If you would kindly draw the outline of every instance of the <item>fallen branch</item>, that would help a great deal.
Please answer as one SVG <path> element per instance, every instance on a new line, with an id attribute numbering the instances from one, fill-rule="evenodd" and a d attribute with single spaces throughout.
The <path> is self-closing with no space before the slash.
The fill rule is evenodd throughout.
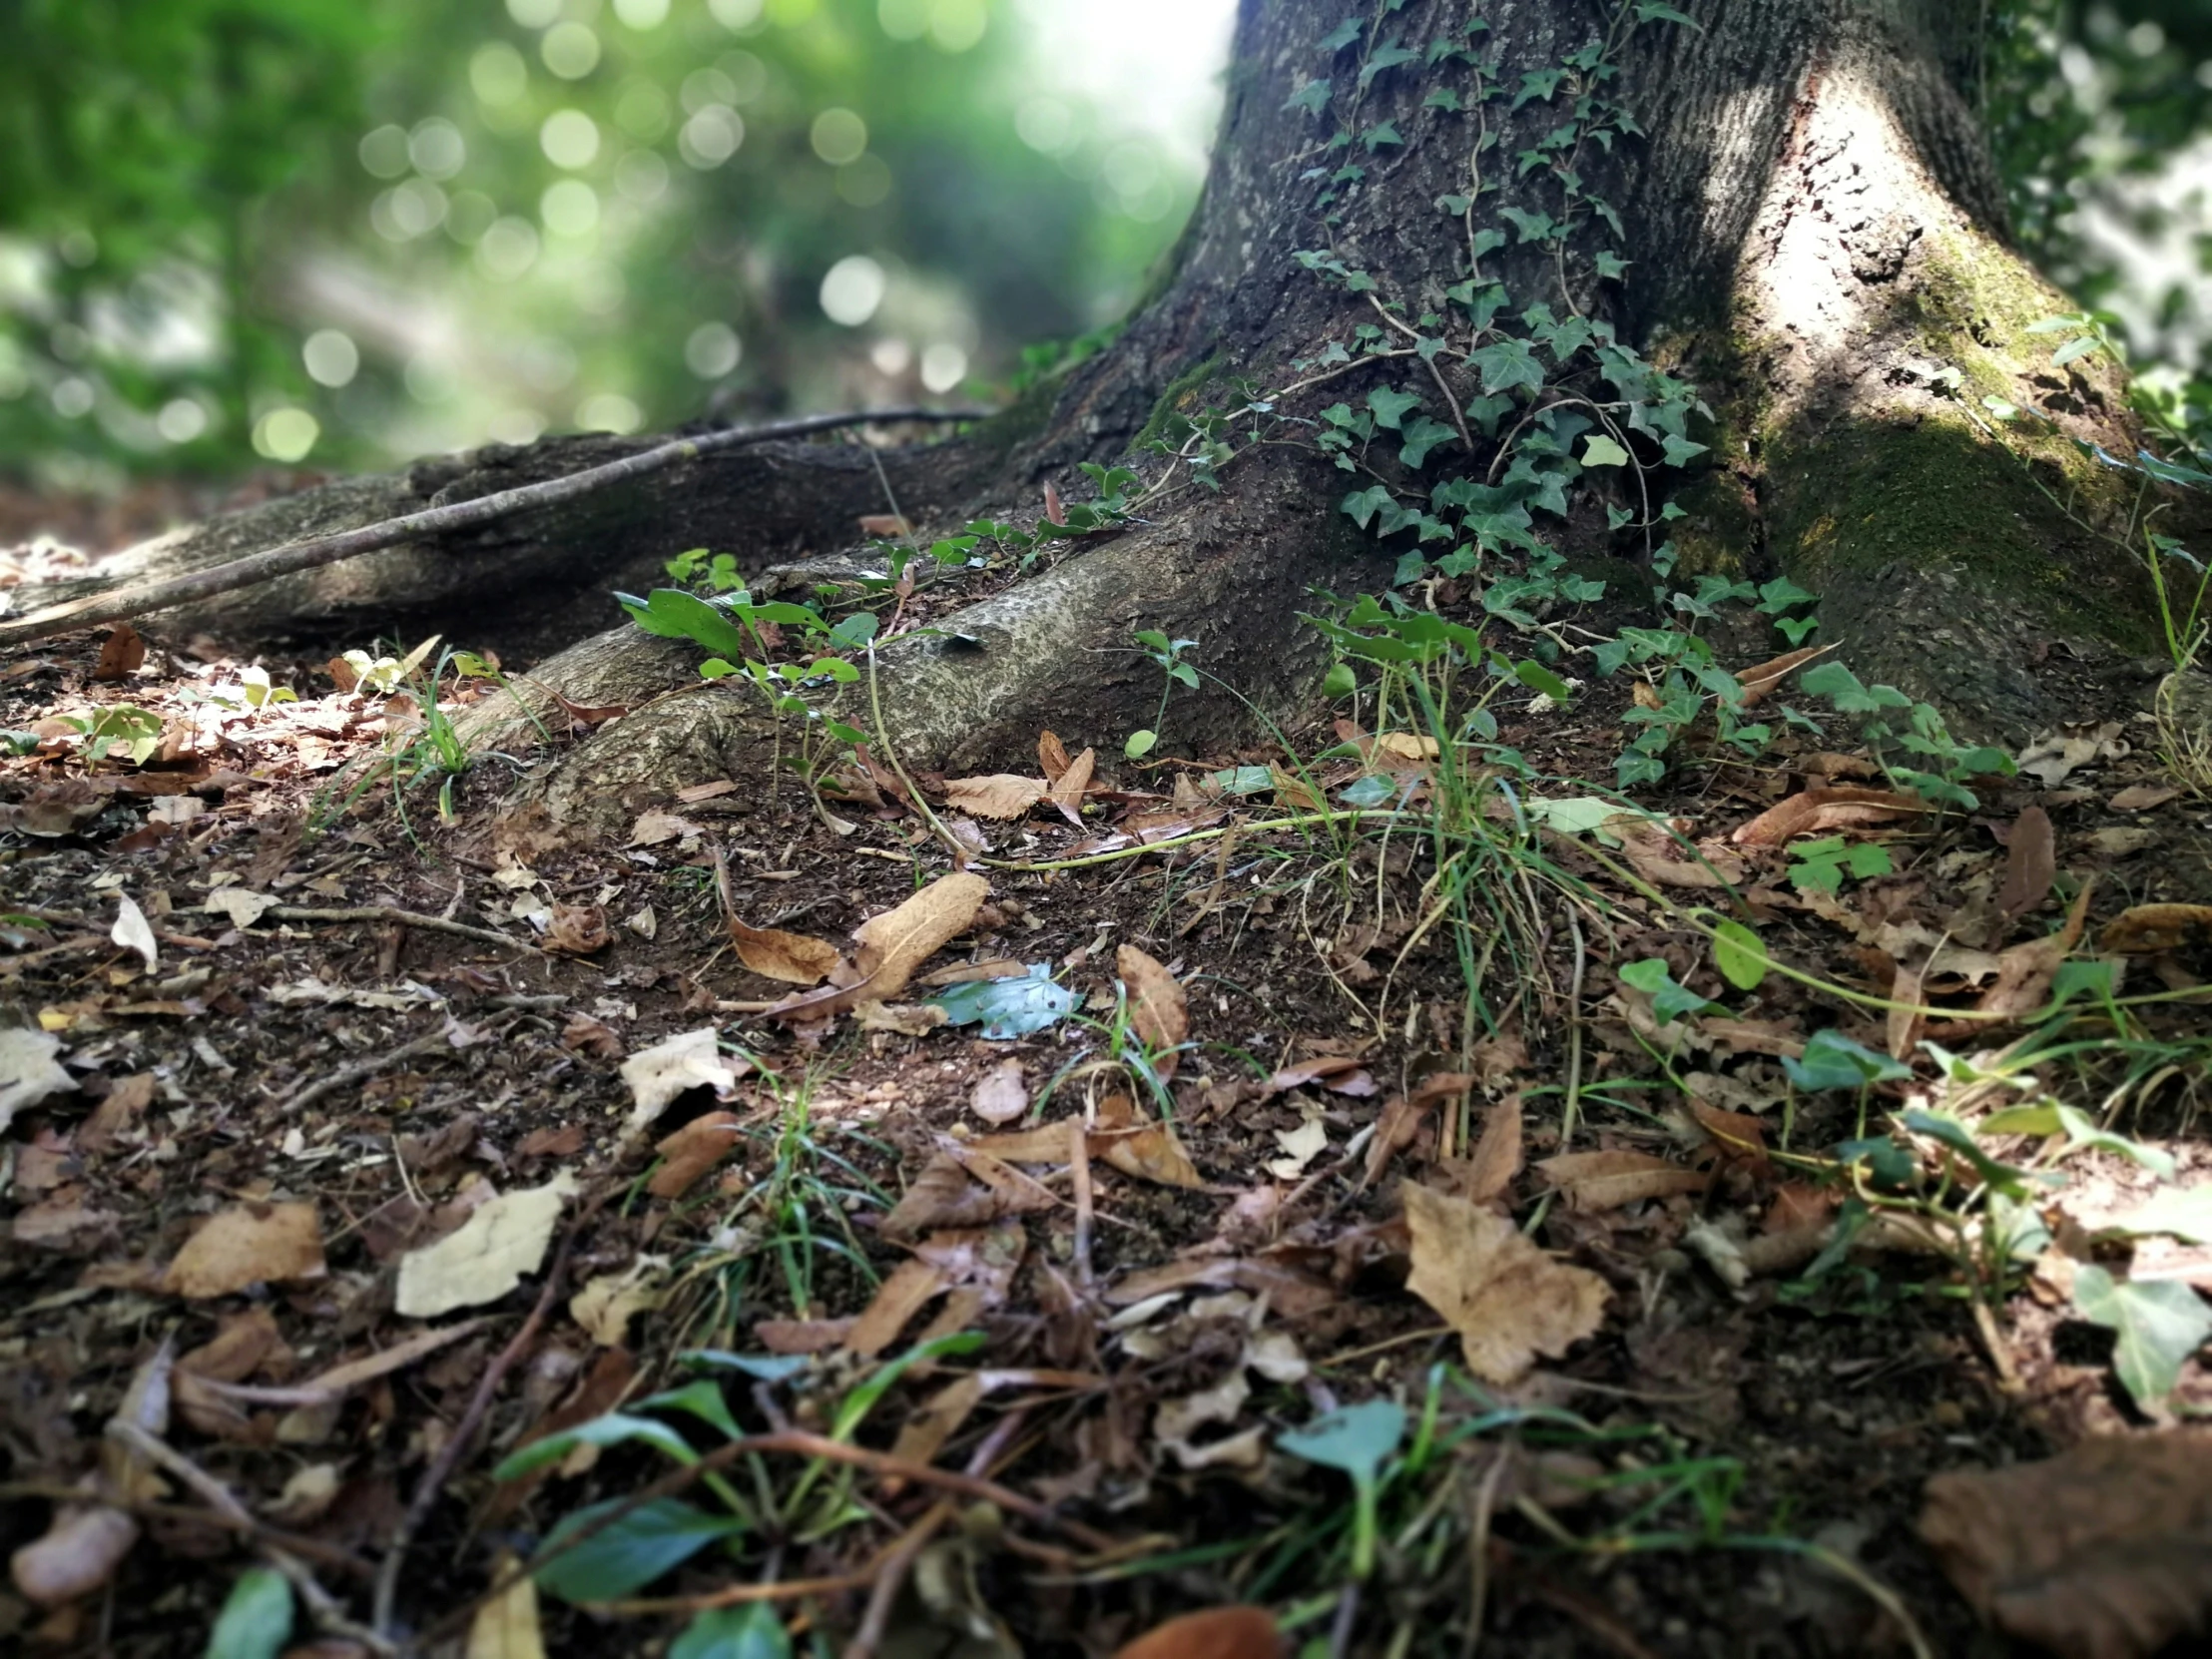
<path id="1" fill-rule="evenodd" d="M 379 905 L 326 908 L 276 904 L 261 911 L 262 917 L 312 923 L 333 923 L 387 921 L 422 930 L 437 931 L 509 949 L 537 953 L 541 950 L 535 943 L 444 917 Z"/>
<path id="2" fill-rule="evenodd" d="M 123 621 L 400 545 L 411 540 L 471 528 L 527 510 L 569 500 L 691 459 L 770 441 L 878 422 L 913 421 L 943 422 L 982 419 L 988 410 L 900 408 L 811 416 L 681 438 L 580 472 L 395 517 L 345 531 L 298 540 L 183 576 L 149 582 L 54 605 L 0 625 L 0 649 L 110 622 Z"/>

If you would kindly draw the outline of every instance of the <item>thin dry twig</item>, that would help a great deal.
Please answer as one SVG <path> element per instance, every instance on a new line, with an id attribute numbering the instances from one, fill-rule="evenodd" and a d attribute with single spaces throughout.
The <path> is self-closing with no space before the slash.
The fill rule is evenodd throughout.
<path id="1" fill-rule="evenodd" d="M 491 929 L 478 927 L 439 916 L 380 905 L 323 908 L 276 904 L 261 912 L 266 917 L 313 923 L 394 922 L 419 929 L 442 932 L 513 950 L 540 953 L 540 947 L 530 941 L 518 939 Z"/>
<path id="2" fill-rule="evenodd" d="M 334 534 L 306 538 L 186 575 L 97 594 L 51 606 L 0 626 L 0 648 L 116 621 L 127 620 L 385 549 L 410 541 L 465 529 L 581 496 L 685 461 L 754 444 L 875 422 L 916 421 L 941 422 L 982 419 L 989 411 L 900 408 L 811 416 L 677 439 L 583 471 L 424 510 Z"/>
<path id="3" fill-rule="evenodd" d="M 873 1659 L 886 1633 L 899 1593 L 920 1551 L 953 1514 L 953 1505 L 947 1499 L 939 1499 L 899 1538 L 878 1569 L 863 1617 L 843 1650 L 842 1659 Z"/>
<path id="4" fill-rule="evenodd" d="M 340 1067 L 294 1093 L 279 1109 L 280 1115 L 288 1115 L 333 1092 L 351 1087 L 394 1066 L 448 1046 L 444 1031 L 439 1031 L 413 1040 L 395 1049 L 376 1052 Z"/>

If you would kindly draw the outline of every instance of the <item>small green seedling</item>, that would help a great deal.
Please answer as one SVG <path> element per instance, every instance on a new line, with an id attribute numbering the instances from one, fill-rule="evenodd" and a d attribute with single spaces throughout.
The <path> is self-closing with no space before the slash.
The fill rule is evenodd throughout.
<path id="1" fill-rule="evenodd" d="M 1278 1448 L 1311 1462 L 1343 1470 L 1353 1480 L 1355 1495 L 1352 1577 L 1364 1581 L 1373 1571 L 1378 1533 L 1379 1474 L 1384 1462 L 1396 1451 L 1406 1428 L 1407 1414 L 1402 1405 L 1386 1399 L 1376 1399 L 1341 1408 L 1278 1437 Z"/>
<path id="2" fill-rule="evenodd" d="M 1195 690 L 1199 684 L 1198 671 L 1183 659 L 1185 652 L 1198 643 L 1191 639 L 1170 639 L 1160 630 L 1138 630 L 1134 637 L 1141 650 L 1163 670 L 1165 681 L 1158 711 L 1153 727 L 1132 733 L 1124 745 L 1125 758 L 1138 761 L 1151 752 L 1158 742 L 1158 728 L 1163 723 L 1169 697 L 1177 683 Z"/>

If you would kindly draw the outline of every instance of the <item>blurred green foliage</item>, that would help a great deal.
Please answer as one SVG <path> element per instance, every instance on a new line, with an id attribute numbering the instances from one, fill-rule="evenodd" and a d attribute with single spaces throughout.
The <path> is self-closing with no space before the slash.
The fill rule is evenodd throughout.
<path id="1" fill-rule="evenodd" d="M 255 457 L 350 466 L 549 429 L 660 427 L 698 416 L 956 393 L 965 381 L 1007 379 L 1037 340 L 1074 336 L 1119 314 L 1189 212 L 1197 169 L 1041 78 L 1005 0 L 0 0 L 0 456 L 63 484 L 137 467 L 233 469 Z"/>
<path id="2" fill-rule="evenodd" d="M 1050 356 L 1036 342 L 1087 335 L 1120 314 L 1196 199 L 1196 170 L 1144 132 L 1058 88 L 1024 32 L 1027 0 L 0 0 L 0 463 L 64 485 L 140 470 L 232 470 L 261 457 L 344 466 L 581 426 L 621 429 L 1020 383 Z M 2212 293 L 2212 5 L 2205 0 L 1960 0 L 1983 18 L 1982 98 L 2022 244 L 2084 303 L 2113 309 L 2171 402 L 2205 404 Z"/>

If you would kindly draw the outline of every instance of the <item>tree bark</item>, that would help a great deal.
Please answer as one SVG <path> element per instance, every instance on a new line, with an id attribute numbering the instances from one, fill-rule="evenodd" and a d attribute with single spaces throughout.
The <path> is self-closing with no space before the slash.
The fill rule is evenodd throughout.
<path id="1" fill-rule="evenodd" d="M 1450 472 L 1490 480 L 1499 445 L 1467 424 L 1489 372 L 1466 349 L 1504 335 L 1527 305 L 1610 324 L 1655 364 L 1694 383 L 1710 414 L 1699 461 L 1665 469 L 1654 442 L 1633 440 L 1660 496 L 1672 491 L 1690 514 L 1675 530 L 1686 569 L 1788 576 L 1821 595 L 1822 634 L 1868 680 L 1935 702 L 1962 733 L 2018 738 L 2060 718 L 2106 712 L 2113 678 L 2155 648 L 2142 565 L 2095 532 L 2126 515 L 2133 493 L 2119 474 L 2084 457 L 2074 439 L 2126 456 L 2135 435 L 2113 370 L 2050 366 L 2050 339 L 2028 325 L 2066 305 L 2006 244 L 2000 195 L 1971 100 L 1980 45 L 1974 11 L 1948 0 L 1681 0 L 1689 23 L 1630 27 L 1634 10 L 1604 0 L 1415 1 L 1327 46 L 1338 0 L 1246 0 L 1210 182 L 1156 295 L 1108 349 L 1045 384 L 1019 406 L 958 439 L 881 456 L 900 506 L 938 533 L 980 514 L 1033 522 L 1053 481 L 1071 500 L 1078 462 L 1124 460 L 1169 488 L 1118 533 L 1063 546 L 1040 573 L 880 650 L 882 737 L 911 764 L 976 768 L 1012 761 L 1050 726 L 1071 744 L 1117 746 L 1154 719 L 1158 669 L 1128 648 L 1139 626 L 1197 641 L 1192 657 L 1214 677 L 1175 695 L 1169 740 L 1214 747 L 1310 691 L 1328 657 L 1297 617 L 1313 590 L 1361 591 L 1415 545 L 1410 531 L 1378 544 L 1338 504 L 1349 490 L 1378 480 L 1417 504 L 1440 472 L 1423 476 L 1378 448 L 1358 476 L 1315 445 L 1323 409 L 1401 386 L 1469 435 Z M 884 509 L 873 465 L 855 449 L 817 445 L 746 453 L 564 512 L 301 581 L 189 622 L 234 635 L 387 627 L 491 640 L 519 617 L 541 634 L 605 612 L 605 589 L 650 582 L 661 560 L 686 546 L 738 552 L 760 593 L 847 577 L 877 556 L 855 547 L 856 514 Z M 613 820 L 676 785 L 742 775 L 765 732 L 742 688 L 692 677 L 696 653 L 630 629 L 587 638 L 535 674 L 575 703 L 639 709 L 564 756 L 538 787 L 557 817 Z M 423 465 L 400 477 L 363 480 L 195 531 L 181 546 L 230 553 L 310 524 L 331 524 L 603 459 L 618 440 L 566 440 Z M 1144 444 L 1172 415 L 1269 405 L 1243 419 L 1218 495 L 1193 485 Z M 1587 489 L 1537 533 L 1563 553 L 1635 558 L 1648 543 L 1640 529 L 1613 532 Z M 1523 231 L 1493 247 L 1477 231 L 1562 212 L 1561 165 L 1616 213 L 1557 247 Z M 1577 139 L 1571 152 L 1543 148 L 1580 100 L 1617 98 L 1636 119 L 1602 145 Z M 1473 332 L 1451 293 L 1471 277 L 1504 283 L 1495 334 Z M 477 740 L 514 747 L 526 724 L 486 706 Z M 2046 416 L 2000 437 L 1983 398 Z M 1525 388 L 1496 430 L 1525 428 Z"/>

